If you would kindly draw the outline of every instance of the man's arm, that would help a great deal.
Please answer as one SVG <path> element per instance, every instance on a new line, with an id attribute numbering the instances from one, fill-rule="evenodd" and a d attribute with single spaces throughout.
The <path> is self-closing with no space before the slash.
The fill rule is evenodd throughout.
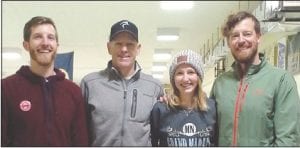
<path id="1" fill-rule="evenodd" d="M 299 146 L 300 132 L 300 101 L 299 96 L 297 90 L 297 86 L 293 76 L 287 73 L 288 74 L 283 75 L 279 84 L 275 98 L 275 113 L 274 117 L 275 131 L 275 135 L 276 139 L 274 144 L 278 146 Z"/>
<path id="2" fill-rule="evenodd" d="M 159 109 L 156 104 L 151 112 L 150 120 L 151 130 L 151 134 L 150 132 L 151 138 L 152 147 L 153 146 L 155 147 L 159 146 L 159 124 L 160 114 Z"/>
<path id="3" fill-rule="evenodd" d="M 6 81 L 2 79 L 1 82 L 1 93 L 2 91 L 1 96 L 1 146 L 8 146 L 9 141 L 8 134 L 8 111 L 6 110 L 8 110 L 7 106 L 8 108 L 7 101 L 6 103 L 7 99 L 6 92 L 4 88 L 5 84 L 4 81 Z"/>
<path id="4" fill-rule="evenodd" d="M 87 116 L 87 112 L 84 99 L 83 98 L 79 87 L 78 90 L 75 92 L 78 92 L 75 96 L 79 98 L 76 98 L 77 103 L 76 104 L 76 112 L 74 115 L 74 120 L 72 124 L 72 141 L 73 141 L 72 145 L 75 146 L 88 146 L 88 137 Z"/>

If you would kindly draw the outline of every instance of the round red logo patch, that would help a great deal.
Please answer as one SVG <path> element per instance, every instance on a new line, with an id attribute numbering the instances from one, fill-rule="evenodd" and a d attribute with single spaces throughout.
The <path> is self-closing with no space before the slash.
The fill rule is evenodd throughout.
<path id="1" fill-rule="evenodd" d="M 31 108 L 31 102 L 27 100 L 25 100 L 21 102 L 20 105 L 20 109 L 23 111 L 29 111 Z"/>

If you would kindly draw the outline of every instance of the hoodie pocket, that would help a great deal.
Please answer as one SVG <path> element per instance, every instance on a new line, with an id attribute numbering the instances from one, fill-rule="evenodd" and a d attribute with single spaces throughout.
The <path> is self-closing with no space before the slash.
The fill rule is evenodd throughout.
<path id="1" fill-rule="evenodd" d="M 137 90 L 135 89 L 134 88 L 132 98 L 131 113 L 131 118 L 134 118 L 136 115 L 137 101 Z"/>

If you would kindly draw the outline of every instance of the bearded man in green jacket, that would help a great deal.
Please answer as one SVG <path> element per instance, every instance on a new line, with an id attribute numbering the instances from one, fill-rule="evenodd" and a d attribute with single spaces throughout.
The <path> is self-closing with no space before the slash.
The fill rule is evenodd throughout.
<path id="1" fill-rule="evenodd" d="M 223 29 L 223 35 L 226 37 L 228 46 L 230 49 L 235 61 L 232 65 L 232 69 L 223 74 L 215 80 L 211 93 L 211 97 L 217 100 L 217 111 L 219 131 L 218 146 L 299 146 L 300 112 L 300 102 L 296 83 L 292 75 L 285 71 L 270 65 L 266 60 L 265 56 L 258 52 L 258 46 L 261 36 L 260 25 L 256 17 L 247 12 L 242 11 L 235 14 L 230 15 Z"/>

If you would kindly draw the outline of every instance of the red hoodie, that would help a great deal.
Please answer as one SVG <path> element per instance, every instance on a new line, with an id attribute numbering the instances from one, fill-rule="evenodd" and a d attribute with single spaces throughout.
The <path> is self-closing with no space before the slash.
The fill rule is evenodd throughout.
<path id="1" fill-rule="evenodd" d="M 80 88 L 74 83 L 64 78 L 64 74 L 55 68 L 56 76 L 51 76 L 46 79 L 31 72 L 28 66 L 22 66 L 15 74 L 6 78 L 1 81 L 2 85 L 1 89 L 2 93 L 1 98 L 1 146 L 88 146 L 88 141 L 86 119 L 86 114 L 84 102 Z"/>

